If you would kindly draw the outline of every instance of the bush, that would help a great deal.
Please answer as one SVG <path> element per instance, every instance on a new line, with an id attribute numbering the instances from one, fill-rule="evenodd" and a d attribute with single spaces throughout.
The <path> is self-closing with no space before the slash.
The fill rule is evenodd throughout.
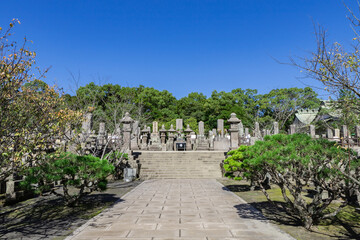
<path id="1" fill-rule="evenodd" d="M 123 177 L 123 172 L 125 168 L 130 167 L 130 166 L 128 163 L 128 154 L 117 151 L 113 151 L 105 155 L 104 159 L 106 159 L 110 162 L 109 163 L 113 165 L 115 170 L 114 173 L 114 177 L 115 179 L 119 179 Z"/>
<path id="2" fill-rule="evenodd" d="M 312 225 L 321 219 L 334 217 L 342 208 L 348 204 L 349 197 L 349 193 L 355 189 L 359 189 L 358 181 L 360 174 L 360 165 L 356 153 L 351 150 L 343 149 L 335 143 L 323 139 L 313 140 L 310 136 L 303 134 L 286 135 L 278 134 L 279 135 L 266 136 L 264 141 L 257 141 L 254 146 L 246 147 L 241 147 L 237 150 L 229 152 L 231 156 L 225 160 L 224 166 L 227 176 L 237 179 L 245 178 L 254 182 L 259 186 L 269 201 L 272 202 L 263 183 L 267 175 L 270 176 L 272 183 L 276 184 L 280 189 L 286 204 L 286 210 L 300 219 L 308 230 Z M 335 199 L 343 199 L 343 203 L 335 210 L 327 214 L 324 213 L 329 210 L 328 207 Z M 312 196 L 310 202 L 305 199 L 302 193 L 307 190 L 311 190 Z"/>
<path id="3" fill-rule="evenodd" d="M 55 154 L 50 154 L 46 156 L 43 163 L 37 166 L 31 168 L 25 173 L 26 177 L 24 182 L 22 185 L 26 188 L 30 188 L 30 186 L 35 186 L 35 190 L 39 193 L 48 190 L 52 190 L 52 192 L 63 197 L 65 201 L 68 205 L 73 205 L 83 196 L 97 190 L 105 190 L 107 185 L 106 177 L 113 173 L 114 167 L 106 160 L 102 160 L 91 155 L 84 156 L 80 156 L 70 153 Z M 59 181 L 62 185 L 63 194 L 61 194 L 52 189 L 53 184 Z"/>

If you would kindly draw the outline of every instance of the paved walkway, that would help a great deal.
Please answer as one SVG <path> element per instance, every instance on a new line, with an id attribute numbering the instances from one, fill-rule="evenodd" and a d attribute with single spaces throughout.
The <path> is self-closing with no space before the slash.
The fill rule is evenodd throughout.
<path id="1" fill-rule="evenodd" d="M 224 190 L 222 185 L 215 180 L 197 179 L 173 179 L 169 180 L 152 180 L 146 181 L 124 196 L 122 201 L 116 204 L 111 208 L 100 214 L 75 231 L 68 239 L 85 240 L 135 239 L 140 240 L 189 239 L 193 240 L 260 239 L 273 240 L 292 239 L 291 237 L 265 221 L 261 214 L 231 192 Z"/>

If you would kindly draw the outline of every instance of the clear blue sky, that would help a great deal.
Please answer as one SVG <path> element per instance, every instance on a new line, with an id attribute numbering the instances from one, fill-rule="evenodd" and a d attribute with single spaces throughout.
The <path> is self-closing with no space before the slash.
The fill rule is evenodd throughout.
<path id="1" fill-rule="evenodd" d="M 80 74 L 80 86 L 92 81 L 102 84 L 110 83 L 133 87 L 142 85 L 172 92 L 178 99 L 192 92 L 201 92 L 210 97 L 212 90 L 229 91 L 235 88 L 245 88 L 258 89 L 261 94 L 276 88 L 305 87 L 298 79 L 301 75 L 298 70 L 290 66 L 278 64 L 272 57 L 285 61 L 291 56 L 304 56 L 315 48 L 315 43 L 313 22 L 322 24 L 328 29 L 331 40 L 349 44 L 353 36 L 349 21 L 346 18 L 347 11 L 340 0 L 242 0 L 228 1 L 224 0 L 212 1 L 201 0 L 118 1 L 105 0 L 101 1 L 48 0 L 9 1 L 5 0 L 1 2 L 0 26 L 4 28 L 12 18 L 18 18 L 22 23 L 15 28 L 15 36 L 20 39 L 25 36 L 35 43 L 30 47 L 37 52 L 37 62 L 41 68 L 52 66 L 46 80 L 50 84 L 56 83 L 66 91 L 76 90 L 76 86 L 69 73 Z M 344 0 L 349 6 L 355 7 L 355 1 Z"/>

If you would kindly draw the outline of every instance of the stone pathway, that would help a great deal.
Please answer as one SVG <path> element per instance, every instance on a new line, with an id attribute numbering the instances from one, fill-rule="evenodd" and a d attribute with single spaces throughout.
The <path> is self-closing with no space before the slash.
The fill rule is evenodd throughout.
<path id="1" fill-rule="evenodd" d="M 192 240 L 263 239 L 269 240 L 294 239 L 266 221 L 260 213 L 233 193 L 227 190 L 215 180 L 207 179 L 166 179 L 162 180 L 150 180 L 146 181 L 124 196 L 122 201 L 97 216 L 78 229 L 66 239 L 87 240 L 133 239 L 142 240 L 188 239 Z"/>

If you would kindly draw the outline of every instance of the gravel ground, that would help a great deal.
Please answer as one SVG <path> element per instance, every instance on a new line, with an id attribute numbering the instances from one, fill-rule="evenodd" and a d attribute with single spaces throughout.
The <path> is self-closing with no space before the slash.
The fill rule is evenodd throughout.
<path id="1" fill-rule="evenodd" d="M 108 184 L 108 189 L 103 192 L 95 192 L 85 197 L 79 206 L 73 207 L 66 207 L 62 199 L 56 196 L 52 195 L 41 196 L 24 201 L 13 205 L 0 208 L 0 239 L 63 239 L 73 231 L 94 216 L 117 201 L 121 201 L 121 197 L 142 182 L 136 181 L 128 183 L 117 181 Z"/>

